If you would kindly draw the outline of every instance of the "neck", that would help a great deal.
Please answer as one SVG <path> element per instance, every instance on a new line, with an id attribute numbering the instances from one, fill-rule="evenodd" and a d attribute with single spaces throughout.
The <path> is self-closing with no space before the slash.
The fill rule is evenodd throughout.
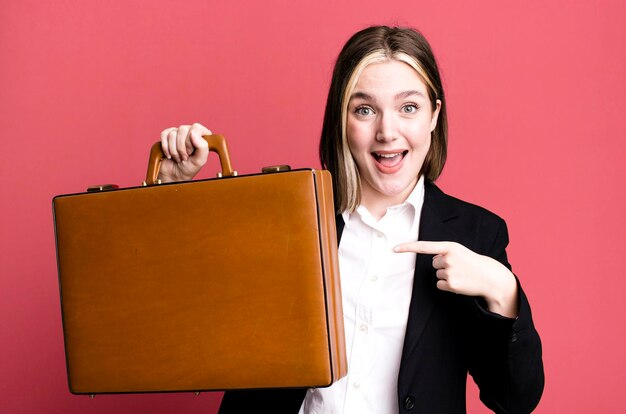
<path id="1" fill-rule="evenodd" d="M 376 220 L 380 220 L 386 213 L 388 208 L 397 205 L 401 204 L 406 201 L 406 200 L 413 190 L 418 181 L 417 177 L 414 182 L 405 189 L 401 193 L 389 195 L 378 192 L 366 186 L 361 186 L 361 205 L 363 205 Z"/>

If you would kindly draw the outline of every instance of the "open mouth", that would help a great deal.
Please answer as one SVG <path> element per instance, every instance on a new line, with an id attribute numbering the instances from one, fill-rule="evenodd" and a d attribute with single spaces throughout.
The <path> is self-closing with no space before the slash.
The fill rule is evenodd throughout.
<path id="1" fill-rule="evenodd" d="M 372 152 L 371 154 L 377 162 L 384 167 L 391 168 L 397 165 L 401 162 L 408 152 L 408 150 L 403 151 L 393 152 L 387 152 L 383 153 L 379 152 Z"/>

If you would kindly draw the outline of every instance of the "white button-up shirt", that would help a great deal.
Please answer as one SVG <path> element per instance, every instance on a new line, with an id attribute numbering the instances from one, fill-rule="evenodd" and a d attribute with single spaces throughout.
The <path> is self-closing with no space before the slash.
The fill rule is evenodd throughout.
<path id="1" fill-rule="evenodd" d="M 299 414 L 335 413 L 352 414 L 381 414 L 398 412 L 397 381 L 412 290 L 416 254 L 394 253 L 392 248 L 400 243 L 417 240 L 420 215 L 424 197 L 424 184 L 422 176 L 415 188 L 404 203 L 388 208 L 386 214 L 377 222 L 364 206 L 359 206 L 354 213 L 343 213 L 345 225 L 339 248 L 339 259 L 348 369 L 348 375 L 327 388 L 309 389 Z"/>

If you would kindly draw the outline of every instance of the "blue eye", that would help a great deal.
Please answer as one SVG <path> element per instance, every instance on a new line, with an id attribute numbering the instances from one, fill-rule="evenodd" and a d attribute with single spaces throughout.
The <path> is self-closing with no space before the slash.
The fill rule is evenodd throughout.
<path id="1" fill-rule="evenodd" d="M 419 107 L 415 104 L 406 104 L 408 105 L 404 105 L 401 109 L 403 113 L 410 114 L 417 112 L 418 108 Z"/>
<path id="2" fill-rule="evenodd" d="M 372 108 L 365 106 L 360 106 L 355 109 L 355 114 L 362 116 L 368 116 L 373 114 L 373 112 Z"/>

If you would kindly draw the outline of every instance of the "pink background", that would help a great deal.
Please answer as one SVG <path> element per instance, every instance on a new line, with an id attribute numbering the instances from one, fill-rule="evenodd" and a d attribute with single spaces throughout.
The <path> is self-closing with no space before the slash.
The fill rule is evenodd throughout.
<path id="1" fill-rule="evenodd" d="M 449 101 L 450 157 L 439 184 L 448 192 L 491 209 L 506 219 L 511 232 L 510 259 L 530 298 L 544 345 L 546 388 L 538 413 L 618 413 L 626 406 L 625 310 L 625 200 L 626 146 L 625 7 L 622 1 L 324 1 L 161 1 L 0 0 L 0 230 L 0 411 L 4 413 L 213 413 L 222 394 L 103 395 L 93 399 L 71 395 L 67 389 L 50 199 L 55 195 L 83 191 L 90 184 L 111 182 L 128 187 L 143 181 L 149 148 L 164 127 L 197 121 L 228 137 L 235 169 L 242 173 L 256 172 L 264 165 L 287 163 L 295 167 L 318 167 L 316 148 L 333 61 L 348 36 L 368 24 L 414 25 L 427 35 L 438 57 Z M 469 390 L 469 413 L 484 413 L 473 386 Z M 218 165 L 214 158 L 202 174 L 213 177 Z"/>

